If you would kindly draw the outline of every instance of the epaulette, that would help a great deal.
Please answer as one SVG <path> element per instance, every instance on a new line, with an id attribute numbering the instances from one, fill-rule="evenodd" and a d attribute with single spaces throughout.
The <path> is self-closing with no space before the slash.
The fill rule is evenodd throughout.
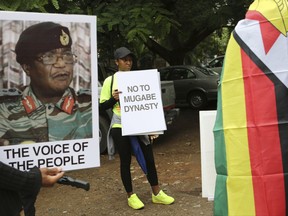
<path id="1" fill-rule="evenodd" d="M 82 89 L 78 90 L 76 94 L 78 95 L 76 96 L 85 95 L 91 95 L 92 91 L 91 93 L 91 89 Z"/>
<path id="2" fill-rule="evenodd" d="M 0 89 L 0 102 L 3 102 L 16 100 L 21 97 L 22 97 L 22 93 L 19 89 L 13 88 L 11 89 Z"/>

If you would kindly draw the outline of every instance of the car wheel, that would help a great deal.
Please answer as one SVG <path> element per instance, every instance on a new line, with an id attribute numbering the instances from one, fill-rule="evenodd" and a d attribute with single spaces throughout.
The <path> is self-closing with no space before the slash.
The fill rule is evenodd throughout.
<path id="1" fill-rule="evenodd" d="M 100 143 L 99 145 L 100 149 L 100 153 L 102 154 L 107 152 L 107 136 L 109 129 L 109 123 L 106 118 L 102 117 L 104 116 L 99 116 L 99 135 Z"/>
<path id="2" fill-rule="evenodd" d="M 193 92 L 189 94 L 188 99 L 188 104 L 194 109 L 199 109 L 203 108 L 207 104 L 207 100 L 206 96 L 203 92 L 197 91 L 195 92 Z"/>

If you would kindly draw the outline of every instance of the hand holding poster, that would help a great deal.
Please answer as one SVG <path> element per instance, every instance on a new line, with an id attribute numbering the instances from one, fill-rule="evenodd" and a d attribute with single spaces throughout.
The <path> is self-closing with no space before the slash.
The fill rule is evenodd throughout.
<path id="1" fill-rule="evenodd" d="M 143 70 L 141 71 L 121 72 L 117 72 L 116 74 L 118 82 L 118 90 L 122 92 L 120 95 L 121 112 L 122 126 L 122 135 L 134 135 L 159 133 L 163 133 L 163 130 L 166 130 L 166 126 L 161 95 L 160 80 L 159 75 L 157 70 Z"/>

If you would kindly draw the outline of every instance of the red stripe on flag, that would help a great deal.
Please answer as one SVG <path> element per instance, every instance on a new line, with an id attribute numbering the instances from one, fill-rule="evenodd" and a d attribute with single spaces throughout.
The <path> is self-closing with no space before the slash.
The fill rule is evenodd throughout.
<path id="1" fill-rule="evenodd" d="M 257 11 L 248 11 L 246 15 L 247 20 L 248 19 L 255 20 L 259 21 L 262 37 L 262 41 L 264 46 L 265 52 L 267 54 L 281 33 L 280 31 L 275 31 L 276 27 L 265 18 L 262 14 Z"/>
<path id="2" fill-rule="evenodd" d="M 253 179 L 253 183 L 255 204 L 256 215 L 262 216 L 269 215 L 283 215 L 283 207 L 285 213 L 285 194 L 283 170 L 281 148 L 279 134 L 274 85 L 270 80 L 254 63 L 242 50 L 243 78 L 244 78 L 246 107 L 247 117 L 248 136 L 251 167 Z"/>

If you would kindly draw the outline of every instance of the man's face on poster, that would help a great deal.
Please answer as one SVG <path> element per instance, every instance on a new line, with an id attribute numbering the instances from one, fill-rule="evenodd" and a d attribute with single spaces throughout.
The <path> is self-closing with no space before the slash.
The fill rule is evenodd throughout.
<path id="1" fill-rule="evenodd" d="M 42 92 L 44 91 L 46 95 L 50 95 L 52 96 L 62 94 L 69 86 L 73 78 L 73 68 L 75 61 L 75 55 L 71 52 L 71 48 L 58 48 L 60 49 L 55 49 L 47 52 L 38 54 L 36 58 L 30 66 L 25 70 L 27 74 L 31 80 L 31 85 L 34 91 L 38 92 Z"/>

